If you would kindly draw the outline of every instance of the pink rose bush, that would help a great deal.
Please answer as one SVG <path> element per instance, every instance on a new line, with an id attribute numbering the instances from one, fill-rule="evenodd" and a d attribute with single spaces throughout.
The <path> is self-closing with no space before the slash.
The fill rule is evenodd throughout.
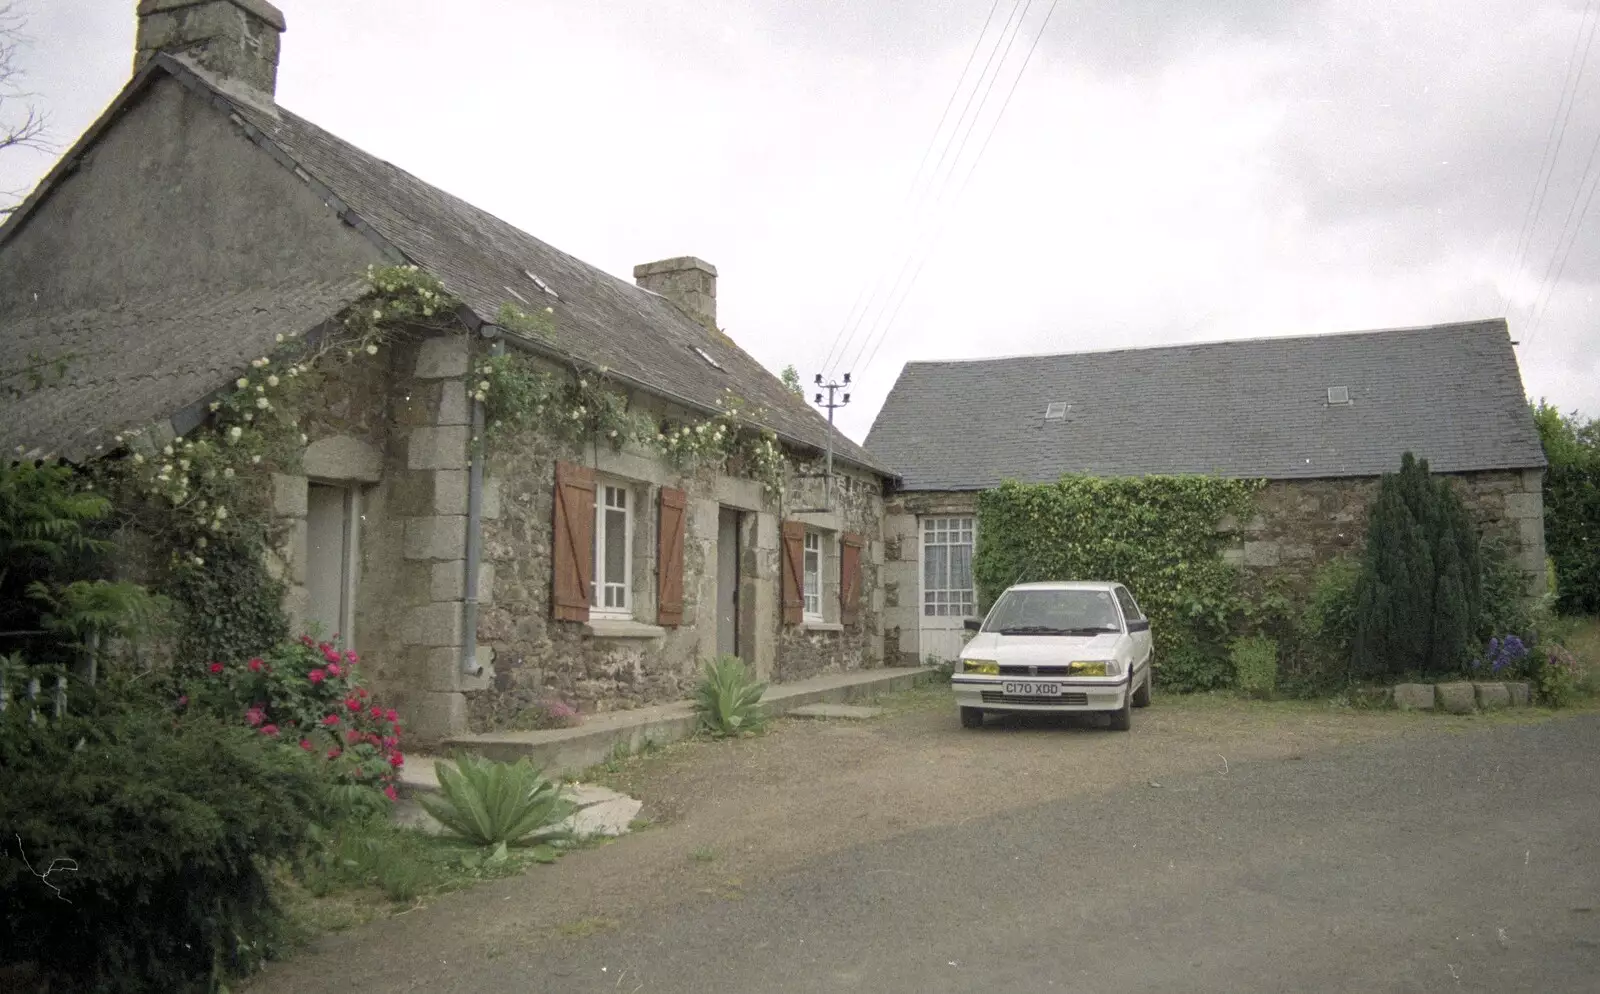
<path id="1" fill-rule="evenodd" d="M 210 662 L 201 676 L 186 683 L 180 707 L 192 700 L 226 714 L 240 715 L 243 723 L 263 735 L 322 758 L 337 782 L 368 785 L 393 800 L 404 760 L 398 713 L 373 702 L 357 676 L 359 657 L 354 651 L 341 651 L 329 643 L 302 636 L 243 663 Z"/>

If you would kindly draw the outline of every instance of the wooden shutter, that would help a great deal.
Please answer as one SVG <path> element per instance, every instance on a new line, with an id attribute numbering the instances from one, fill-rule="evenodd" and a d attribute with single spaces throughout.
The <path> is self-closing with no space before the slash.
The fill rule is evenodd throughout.
<path id="1" fill-rule="evenodd" d="M 848 626 L 858 625 L 862 583 L 861 559 L 864 540 L 860 534 L 844 533 L 841 537 L 839 598 L 840 596 L 840 622 Z"/>
<path id="2" fill-rule="evenodd" d="M 684 544 L 687 495 L 681 490 L 663 486 L 659 493 L 657 624 L 674 628 L 683 624 L 684 598 Z"/>
<path id="3" fill-rule="evenodd" d="M 553 580 L 552 615 L 556 620 L 585 622 L 589 620 L 592 575 L 596 485 L 592 469 L 564 462 L 556 462 L 554 505 Z"/>
<path id="4" fill-rule="evenodd" d="M 804 621 L 804 548 L 805 528 L 802 522 L 794 521 L 783 521 L 781 528 L 781 588 L 782 622 L 787 625 L 799 625 Z"/>

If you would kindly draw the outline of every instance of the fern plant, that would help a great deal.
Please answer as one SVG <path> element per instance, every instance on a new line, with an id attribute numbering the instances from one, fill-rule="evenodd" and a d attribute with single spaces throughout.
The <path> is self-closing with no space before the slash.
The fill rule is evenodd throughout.
<path id="1" fill-rule="evenodd" d="M 452 834 L 481 846 L 511 845 L 569 838 L 569 831 L 558 826 L 573 813 L 573 806 L 561 794 L 560 787 L 522 758 L 515 763 L 498 762 L 470 755 L 454 757 L 454 765 L 439 763 L 436 772 L 442 792 L 439 796 L 420 795 L 418 799 L 423 808 Z"/>
<path id="2" fill-rule="evenodd" d="M 742 660 L 735 656 L 723 655 L 707 665 L 697 691 L 695 707 L 701 729 L 717 738 L 756 733 L 765 726 L 767 714 L 761 703 L 767 684 L 756 681 Z"/>

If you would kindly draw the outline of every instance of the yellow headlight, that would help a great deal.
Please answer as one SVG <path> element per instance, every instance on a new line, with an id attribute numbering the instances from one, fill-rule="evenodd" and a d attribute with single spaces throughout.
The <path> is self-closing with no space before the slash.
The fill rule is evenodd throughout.
<path id="1" fill-rule="evenodd" d="M 1073 675 L 1086 676 L 1108 676 L 1108 663 L 1104 661 L 1076 661 L 1069 664 L 1069 673 Z"/>
<path id="2" fill-rule="evenodd" d="M 999 675 L 999 664 L 993 661 L 975 660 L 963 660 L 964 672 L 988 675 Z"/>

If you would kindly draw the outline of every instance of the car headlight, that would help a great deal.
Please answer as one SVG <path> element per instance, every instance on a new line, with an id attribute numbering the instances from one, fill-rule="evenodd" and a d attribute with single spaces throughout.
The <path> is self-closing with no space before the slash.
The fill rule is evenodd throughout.
<path id="1" fill-rule="evenodd" d="M 969 673 L 976 673 L 984 675 L 999 675 L 999 664 L 994 661 L 966 659 L 963 663 L 963 671 Z"/>
<path id="2" fill-rule="evenodd" d="M 1115 661 L 1074 661 L 1068 666 L 1069 674 L 1079 676 L 1114 677 L 1120 675 L 1120 664 Z"/>

